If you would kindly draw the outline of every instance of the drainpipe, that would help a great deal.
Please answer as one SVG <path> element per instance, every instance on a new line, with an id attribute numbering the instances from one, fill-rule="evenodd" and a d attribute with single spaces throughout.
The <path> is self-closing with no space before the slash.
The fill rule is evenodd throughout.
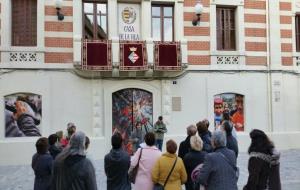
<path id="1" fill-rule="evenodd" d="M 267 86 L 268 90 L 267 92 L 268 110 L 268 125 L 269 123 L 268 130 L 271 132 L 273 132 L 273 115 L 272 98 L 273 98 L 272 93 L 272 83 L 271 68 L 271 64 L 270 49 L 271 45 L 270 38 L 270 25 L 269 18 L 270 20 L 269 13 L 269 5 L 271 0 L 267 0 L 269 1 L 266 1 L 266 30 L 267 36 L 266 34 L 267 46 Z"/>

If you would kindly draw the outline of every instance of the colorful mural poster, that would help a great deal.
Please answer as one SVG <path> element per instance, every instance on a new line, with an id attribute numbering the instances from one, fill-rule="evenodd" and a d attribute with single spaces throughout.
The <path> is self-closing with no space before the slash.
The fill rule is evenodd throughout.
<path id="1" fill-rule="evenodd" d="M 223 115 L 224 113 L 228 113 L 232 122 L 233 123 L 236 130 L 237 131 L 244 131 L 244 96 L 240 94 L 230 93 L 222 93 L 224 94 L 219 94 L 214 96 L 214 121 L 215 127 L 217 127 L 222 124 L 221 123 L 223 119 Z"/>
<path id="2" fill-rule="evenodd" d="M 141 142 L 143 142 L 144 135 L 147 132 L 152 130 L 153 122 L 153 108 L 152 95 L 150 92 L 138 89 L 125 89 L 113 93 L 112 100 L 112 133 L 118 132 L 122 134 L 123 140 L 123 145 L 129 154 L 133 154 L 138 147 Z"/>
<path id="3" fill-rule="evenodd" d="M 4 97 L 5 107 L 5 137 L 20 137 L 41 136 L 40 128 L 40 124 L 42 116 L 42 98 L 40 95 L 27 93 L 18 93 L 10 95 Z"/>

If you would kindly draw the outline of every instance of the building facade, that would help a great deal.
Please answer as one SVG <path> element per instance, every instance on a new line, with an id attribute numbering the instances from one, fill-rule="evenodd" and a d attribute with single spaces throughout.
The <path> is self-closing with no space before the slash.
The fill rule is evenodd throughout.
<path id="1" fill-rule="evenodd" d="M 0 106 L 0 122 L 0 149 L 3 155 L 0 159 L 0 164 L 18 164 L 29 163 L 35 150 L 34 145 L 37 138 L 33 134 L 47 136 L 60 130 L 65 130 L 68 122 L 74 122 L 79 130 L 84 131 L 92 140 L 90 151 L 96 160 L 102 158 L 110 148 L 110 137 L 115 130 L 121 130 L 127 138 L 135 126 L 140 123 L 150 129 L 159 116 L 163 116 L 168 129 L 166 139 L 172 138 L 178 141 L 182 140 L 186 134 L 186 127 L 205 118 L 211 122 L 210 130 L 219 123 L 218 117 L 227 112 L 236 124 L 240 149 L 244 152 L 249 145 L 249 131 L 254 128 L 262 129 L 268 133 L 279 149 L 300 148 L 300 104 L 298 100 L 300 96 L 299 66 L 300 60 L 300 0 L 202 0 L 203 11 L 198 22 L 193 25 L 192 21 L 196 18 L 194 7 L 198 1 L 188 0 L 63 0 L 61 9 L 57 9 L 56 0 L 1 0 L 1 21 Z M 34 119 L 19 121 L 24 112 L 28 115 L 35 115 Z M 15 128 L 23 128 L 18 133 Z M 29 125 L 21 127 L 27 121 Z M 21 105 L 17 102 L 28 102 Z M 37 131 L 32 131 L 32 125 Z"/>

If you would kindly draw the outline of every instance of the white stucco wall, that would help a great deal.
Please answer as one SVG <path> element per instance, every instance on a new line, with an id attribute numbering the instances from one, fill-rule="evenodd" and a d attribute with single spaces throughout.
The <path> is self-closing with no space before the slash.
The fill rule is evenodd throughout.
<path id="1" fill-rule="evenodd" d="M 43 137 L 60 130 L 65 130 L 68 122 L 72 121 L 78 126 L 78 130 L 84 131 L 91 139 L 91 146 L 89 150 L 95 159 L 102 159 L 111 147 L 110 143 L 112 120 L 112 93 L 125 88 L 138 88 L 146 90 L 153 94 L 153 121 L 155 122 L 158 116 L 166 114 L 168 119 L 168 133 L 165 139 L 174 138 L 178 143 L 185 138 L 187 126 L 207 117 L 212 125 L 209 129 L 213 130 L 213 96 L 220 93 L 233 92 L 245 95 L 245 131 L 238 134 L 240 151 L 246 151 L 249 145 L 249 131 L 254 128 L 258 128 L 267 132 L 277 147 L 281 149 L 300 148 L 300 130 L 299 119 L 300 107 L 298 99 L 299 95 L 299 76 L 287 73 L 273 75 L 272 79 L 280 80 L 280 87 L 273 87 L 273 91 L 280 90 L 280 102 L 274 102 L 272 108 L 277 110 L 273 114 L 273 127 L 269 125 L 271 115 L 268 110 L 268 102 L 267 73 L 229 72 L 225 73 L 213 72 L 190 72 L 181 78 L 170 80 L 118 80 L 84 79 L 79 77 L 70 70 L 66 69 L 59 71 L 38 70 L 32 71 L 19 70 L 1 75 L 0 82 L 0 107 L 0 113 L 4 113 L 4 95 L 20 92 L 28 92 L 42 95 L 42 110 L 43 114 L 41 126 Z M 34 145 L 37 138 L 28 137 L 22 138 L 5 138 L 5 127 L 4 114 L 0 114 L 0 148 L 1 154 L 0 165 L 9 164 L 29 164 L 35 149 Z M 181 97 L 181 111 L 174 111 L 168 112 L 170 105 L 168 100 L 173 97 Z M 283 123 L 280 127 L 277 123 Z M 95 109 L 96 103 L 98 107 Z M 96 116 L 99 112 L 100 116 Z"/>

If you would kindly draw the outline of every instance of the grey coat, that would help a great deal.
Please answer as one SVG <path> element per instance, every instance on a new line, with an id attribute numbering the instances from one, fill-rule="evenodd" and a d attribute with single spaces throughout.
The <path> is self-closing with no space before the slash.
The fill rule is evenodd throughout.
<path id="1" fill-rule="evenodd" d="M 223 147 L 216 149 L 215 152 L 206 155 L 203 167 L 200 171 L 200 173 L 198 177 L 198 182 L 203 185 L 206 186 L 206 190 L 237 190 L 237 181 L 236 174 L 234 169 L 222 156 L 219 152 L 223 153 L 224 156 L 234 165 L 236 165 L 236 157 L 234 152 L 225 147 Z"/>

